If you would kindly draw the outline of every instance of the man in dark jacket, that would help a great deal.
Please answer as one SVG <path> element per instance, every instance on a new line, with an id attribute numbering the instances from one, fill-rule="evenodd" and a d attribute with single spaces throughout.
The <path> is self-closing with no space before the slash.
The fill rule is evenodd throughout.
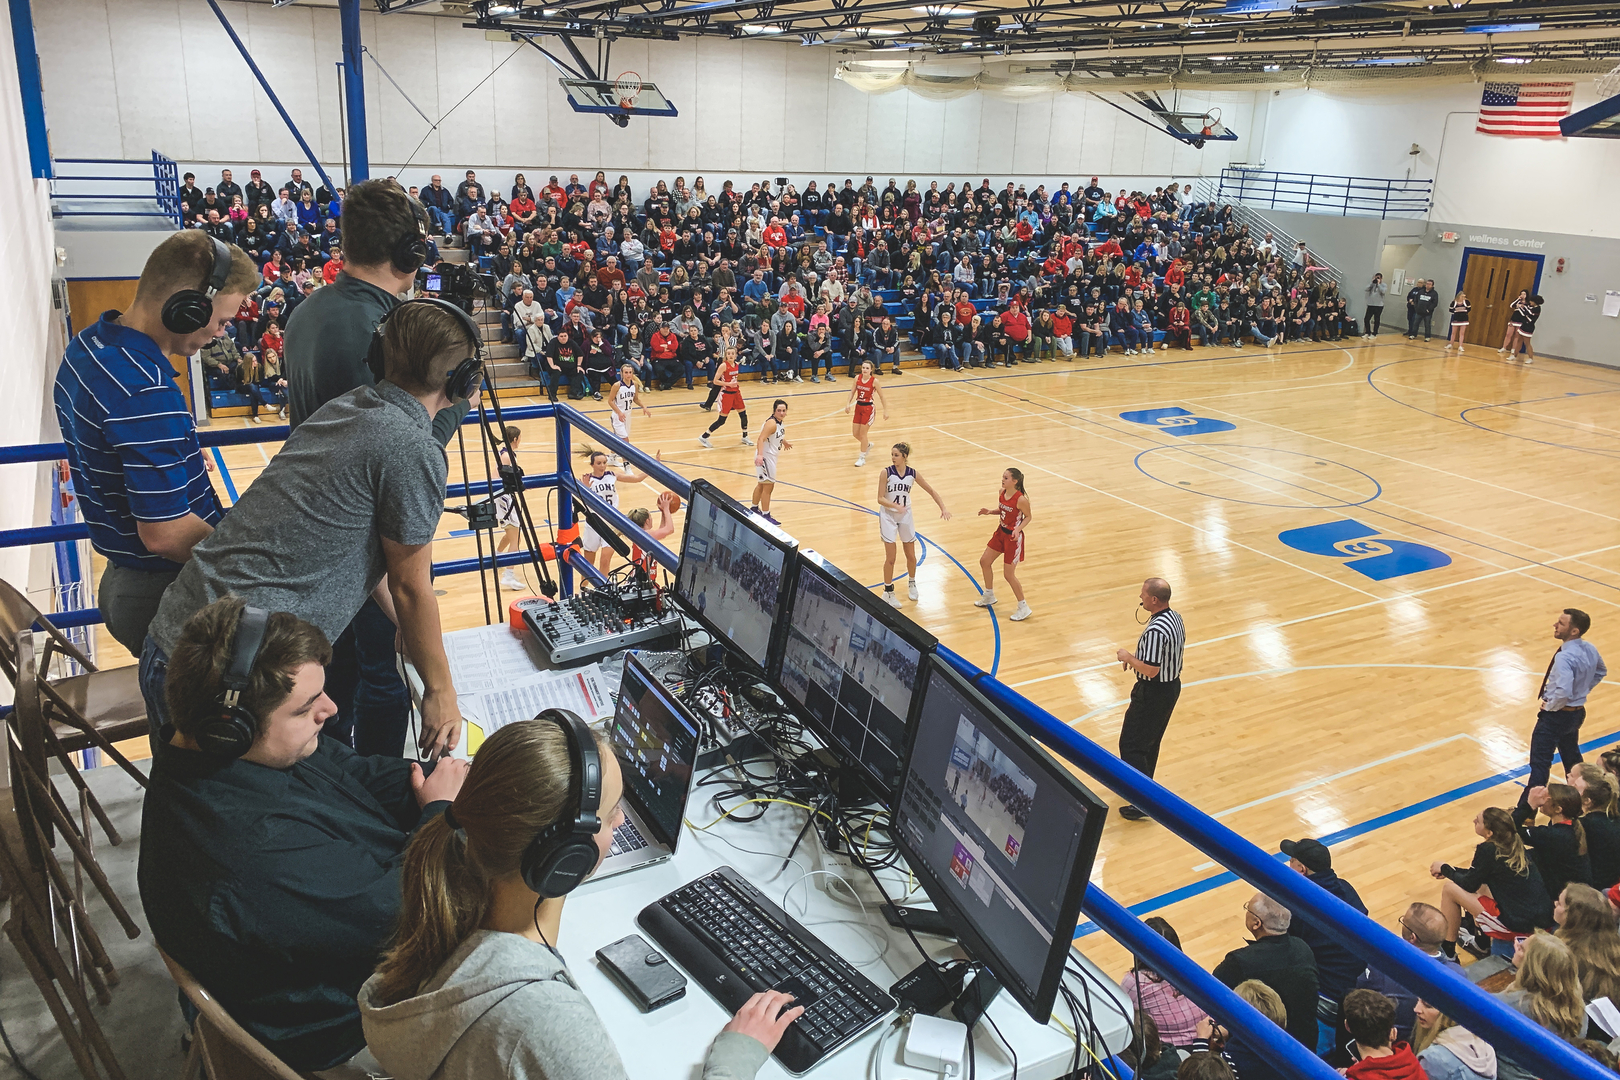
<path id="1" fill-rule="evenodd" d="M 1255 940 L 1241 948 L 1231 951 L 1213 971 L 1214 976 L 1225 985 L 1234 988 L 1244 981 L 1256 978 L 1278 994 L 1287 1010 L 1287 1031 L 1303 1045 L 1314 1050 L 1317 1043 L 1317 1020 L 1318 978 L 1314 957 L 1309 946 L 1289 933 L 1292 916 L 1290 910 L 1262 893 L 1256 893 L 1244 907 L 1245 929 Z"/>
<path id="2" fill-rule="evenodd" d="M 1440 910 L 1427 903 L 1413 902 L 1399 920 L 1399 932 L 1402 939 L 1429 955 L 1440 965 L 1461 973 L 1464 969 L 1456 958 L 1446 956 L 1442 949 L 1446 931 L 1445 916 Z M 1356 979 L 1355 988 L 1374 990 L 1393 999 L 1396 1004 L 1394 1024 L 1399 1040 L 1411 1040 L 1418 995 L 1381 972 L 1369 967 Z M 1343 1031 L 1342 1026 L 1337 1044 L 1342 1047 L 1348 1040 L 1348 1033 Z M 1347 1064 L 1347 1057 L 1342 1060 L 1331 1060 L 1334 1065 Z"/>
<path id="3" fill-rule="evenodd" d="M 418 825 L 453 802 L 466 773 L 466 762 L 450 758 L 424 767 L 396 756 L 363 757 L 320 731 L 337 710 L 324 691 L 324 667 L 332 652 L 321 630 L 289 613 L 266 614 L 227 596 L 199 610 L 186 625 L 169 661 L 174 677 L 165 687 L 171 722 L 160 729 L 143 809 L 138 880 L 142 904 L 158 945 L 199 980 L 236 1020 L 288 1065 L 301 1072 L 334 1068 L 365 1048 L 356 996 L 393 934 L 400 907 L 400 876 L 406 845 Z M 253 658 L 235 706 L 246 721 L 234 747 L 218 737 L 225 673 L 239 647 Z"/>
<path id="4" fill-rule="evenodd" d="M 1316 962 L 1319 998 L 1317 1012 L 1320 1027 L 1318 1053 L 1323 1055 L 1331 1049 L 1343 997 L 1354 987 L 1356 979 L 1366 968 L 1365 961 L 1345 947 L 1333 932 L 1326 931 L 1307 919 L 1299 918 L 1290 922 L 1289 933 L 1311 947 Z M 1308 838 L 1297 841 L 1284 840 L 1279 847 L 1289 858 L 1290 868 L 1361 913 L 1366 914 L 1367 909 L 1353 886 L 1332 871 L 1330 850 L 1318 840 Z"/>
<path id="5" fill-rule="evenodd" d="M 1425 341 L 1429 340 L 1432 330 L 1432 318 L 1438 304 L 1438 295 L 1431 281 L 1418 280 L 1407 295 L 1408 339 L 1416 339 L 1420 324 L 1423 330 Z"/>

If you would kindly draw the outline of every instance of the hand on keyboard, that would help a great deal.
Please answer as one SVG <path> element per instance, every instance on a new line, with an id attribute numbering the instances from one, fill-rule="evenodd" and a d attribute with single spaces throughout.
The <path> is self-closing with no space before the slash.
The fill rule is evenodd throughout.
<path id="1" fill-rule="evenodd" d="M 754 995 L 740 1008 L 723 1030 L 751 1036 L 764 1045 L 768 1053 L 773 1051 L 790 1024 L 804 1013 L 804 1007 L 795 1005 L 793 995 L 776 991 L 764 991 Z"/>

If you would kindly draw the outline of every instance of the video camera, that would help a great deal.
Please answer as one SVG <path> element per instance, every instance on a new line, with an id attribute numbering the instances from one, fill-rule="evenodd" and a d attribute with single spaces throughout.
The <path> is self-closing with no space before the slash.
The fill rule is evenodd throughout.
<path id="1" fill-rule="evenodd" d="M 432 268 L 424 267 L 417 270 L 416 283 L 418 291 L 452 300 L 470 300 L 476 296 L 492 296 L 497 294 L 499 286 L 493 274 L 478 272 L 473 266 L 443 262 Z"/>

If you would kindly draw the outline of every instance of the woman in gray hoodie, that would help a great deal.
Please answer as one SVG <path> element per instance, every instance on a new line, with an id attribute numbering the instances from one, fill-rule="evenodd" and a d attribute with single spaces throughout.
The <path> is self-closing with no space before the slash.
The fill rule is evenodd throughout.
<path id="1" fill-rule="evenodd" d="M 451 808 L 419 828 L 406 852 L 402 878 L 402 916 L 394 943 L 358 996 L 364 1030 L 370 1052 L 395 1080 L 504 1077 L 522 1080 L 623 1080 L 627 1071 L 608 1033 L 556 949 L 564 897 L 543 898 L 526 884 L 520 868 L 525 847 L 548 825 L 576 817 L 576 796 L 572 795 L 573 757 L 561 723 L 544 716 L 504 726 L 482 745 Z M 750 999 L 714 1040 L 704 1065 L 703 1080 L 752 1080 L 790 1023 L 803 1013 L 786 993 L 764 992 Z M 597 848 L 605 855 L 620 820 L 621 774 L 612 750 L 604 746 Z"/>

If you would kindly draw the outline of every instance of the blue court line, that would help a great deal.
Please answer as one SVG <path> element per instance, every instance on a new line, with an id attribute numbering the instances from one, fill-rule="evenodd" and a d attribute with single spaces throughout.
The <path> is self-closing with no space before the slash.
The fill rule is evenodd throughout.
<path id="1" fill-rule="evenodd" d="M 215 446 L 210 448 L 217 465 L 221 478 L 233 506 L 239 499 L 238 493 L 228 468 L 224 460 L 219 447 Z"/>
<path id="2" fill-rule="evenodd" d="M 1502 771 L 1316 839 L 1328 847 L 1360 837 L 1434 809 L 1463 799 L 1528 775 L 1529 765 Z M 1128 910 L 1139 917 L 1168 906 L 1209 892 L 1242 879 L 1236 874 L 1228 871 L 1190 884 L 1128 906 Z M 1583 754 L 1620 739 L 1620 730 L 1582 743 L 1581 748 Z M 1100 929 L 1094 922 L 1087 921 L 1078 926 L 1074 935 L 1075 941 L 1096 932 Z M 1274 857 L 1283 861 L 1287 856 L 1277 853 Z"/>
<path id="3" fill-rule="evenodd" d="M 848 499 L 799 484 L 778 481 L 778 486 L 790 487 L 836 501 L 849 508 L 858 510 L 872 516 L 877 516 L 877 511 Z M 982 585 L 964 565 L 943 546 L 931 541 L 920 530 L 916 533 L 924 545 L 923 558 L 928 546 L 934 546 L 960 569 L 981 596 L 984 591 Z M 991 666 L 986 670 L 993 676 L 998 671 L 1001 648 L 1001 639 L 998 620 L 993 607 L 984 609 L 989 613 L 992 624 L 994 648 Z M 701 466 L 710 470 L 742 476 L 753 475 L 744 471 L 716 466 Z M 687 465 L 693 467 L 700 467 L 700 463 L 666 460 L 665 465 Z M 827 505 L 813 500 L 780 500 L 815 505 Z"/>

